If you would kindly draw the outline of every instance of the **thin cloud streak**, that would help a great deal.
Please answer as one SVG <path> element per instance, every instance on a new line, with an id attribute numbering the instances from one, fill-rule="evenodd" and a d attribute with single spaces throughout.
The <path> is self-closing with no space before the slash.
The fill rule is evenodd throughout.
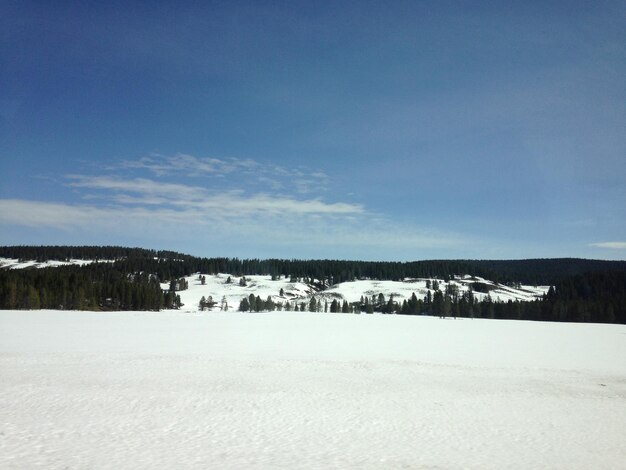
<path id="1" fill-rule="evenodd" d="M 590 246 L 600 248 L 611 249 L 622 250 L 626 250 L 626 242 L 622 242 L 614 241 L 612 242 L 604 242 L 594 243 L 590 244 Z"/>
<path id="2" fill-rule="evenodd" d="M 199 199 L 206 195 L 206 191 L 201 187 L 178 184 L 159 182 L 143 178 L 137 178 L 129 180 L 106 176 L 65 175 L 70 181 L 67 185 L 71 187 L 95 189 L 134 193 L 149 196 L 179 198 L 187 200 Z"/>

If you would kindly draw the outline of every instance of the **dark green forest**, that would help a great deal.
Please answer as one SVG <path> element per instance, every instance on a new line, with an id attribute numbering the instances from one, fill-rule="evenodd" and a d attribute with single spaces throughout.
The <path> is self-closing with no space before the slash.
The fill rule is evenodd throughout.
<path id="1" fill-rule="evenodd" d="M 532 302 L 478 302 L 469 295 L 459 296 L 452 292 L 436 292 L 432 299 L 412 299 L 402 305 L 387 300 L 385 304 L 365 303 L 340 307 L 338 311 L 367 311 L 373 309 L 390 313 L 448 315 L 475 317 L 562 321 L 626 323 L 626 262 L 564 258 L 560 259 L 498 260 L 434 260 L 399 262 L 329 260 L 202 258 L 175 252 L 111 246 L 0 246 L 0 257 L 39 261 L 81 259 L 103 261 L 83 266 L 66 266 L 36 269 L 0 270 L 0 309 L 30 309 L 35 308 L 105 310 L 155 310 L 180 306 L 180 300 L 176 294 L 176 279 L 199 272 L 208 274 L 229 273 L 237 276 L 259 274 L 317 280 L 318 287 L 359 279 L 400 280 L 409 277 L 417 277 L 448 280 L 455 275 L 467 274 L 510 285 L 518 283 L 553 286 L 544 299 Z M 170 283 L 171 288 L 164 294 L 159 283 Z"/>

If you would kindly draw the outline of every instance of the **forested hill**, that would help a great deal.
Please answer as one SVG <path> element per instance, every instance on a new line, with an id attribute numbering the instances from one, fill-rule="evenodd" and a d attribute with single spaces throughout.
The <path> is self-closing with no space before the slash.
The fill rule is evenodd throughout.
<path id="1" fill-rule="evenodd" d="M 328 260 L 240 259 L 234 258 L 201 258 L 175 252 L 113 246 L 0 246 L 0 257 L 43 262 L 54 260 L 64 261 L 73 259 L 86 260 L 115 260 L 112 268 L 123 273 L 149 272 L 158 276 L 159 280 L 164 281 L 198 272 L 209 273 L 223 272 L 238 275 L 264 274 L 303 277 L 330 280 L 335 283 L 364 278 L 384 280 L 399 280 L 409 277 L 445 278 L 454 275 L 466 274 L 478 276 L 502 283 L 519 282 L 534 285 L 554 285 L 566 278 L 591 272 L 626 271 L 626 261 L 610 261 L 567 258 L 553 259 L 501 260 L 430 260 L 407 262 L 383 262 Z"/>
<path id="2" fill-rule="evenodd" d="M 318 293 L 341 283 L 360 279 L 400 281 L 406 278 L 439 279 L 446 288 L 433 287 L 423 299 L 414 298 L 406 305 L 391 301 L 380 310 L 394 313 L 475 316 L 486 318 L 626 323 L 626 262 L 573 259 L 504 260 L 438 260 L 407 262 L 381 262 L 322 260 L 301 260 L 214 258 L 200 258 L 174 252 L 120 247 L 78 247 L 60 246 L 46 247 L 14 246 L 0 248 L 0 266 L 8 266 L 0 271 L 0 309 L 143 310 L 178 308 L 181 304 L 177 291 L 186 290 L 187 278 L 195 273 L 211 274 L 226 273 L 236 276 L 260 275 L 299 280 Z M 494 302 L 486 295 L 479 302 L 470 290 L 460 295 L 446 282 L 459 275 L 477 276 L 511 286 L 518 284 L 552 286 L 543 298 L 530 301 Z M 367 305 L 345 303 L 341 310 L 366 311 Z M 486 283 L 472 282 L 472 288 L 485 294 Z M 168 283 L 170 288 L 163 290 L 162 283 Z M 24 269 L 11 269 L 11 265 Z"/>

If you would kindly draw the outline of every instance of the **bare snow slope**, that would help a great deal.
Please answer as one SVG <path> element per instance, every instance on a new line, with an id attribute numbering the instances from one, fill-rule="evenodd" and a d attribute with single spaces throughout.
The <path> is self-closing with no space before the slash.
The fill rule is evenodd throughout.
<path id="1" fill-rule="evenodd" d="M 222 299 L 225 298 L 230 310 L 237 309 L 241 300 L 251 294 L 259 296 L 265 301 L 269 296 L 276 302 L 281 302 L 307 299 L 316 291 L 307 284 L 302 282 L 290 283 L 289 279 L 283 278 L 272 281 L 271 276 L 261 275 L 246 275 L 246 286 L 239 286 L 240 277 L 232 276 L 227 274 L 205 275 L 205 286 L 199 279 L 199 274 L 184 278 L 188 281 L 189 288 L 182 291 L 176 291 L 184 305 L 183 310 L 189 312 L 198 311 L 200 299 L 204 296 L 207 300 L 210 297 L 218 303 L 213 310 L 219 310 Z M 169 283 L 164 283 L 160 286 L 165 290 L 169 288 Z M 281 288 L 284 295 L 280 296 Z M 230 277 L 231 283 L 227 282 Z"/>
<path id="2" fill-rule="evenodd" d="M 626 326 L 482 320 L 441 320 L 429 317 L 292 313 L 245 314 L 236 312 L 196 314 L 166 312 L 102 313 L 54 311 L 0 311 L 0 468 L 179 469 L 296 469 L 421 469 L 425 468 L 514 469 L 545 468 L 579 469 L 624 468 L 626 456 Z"/>

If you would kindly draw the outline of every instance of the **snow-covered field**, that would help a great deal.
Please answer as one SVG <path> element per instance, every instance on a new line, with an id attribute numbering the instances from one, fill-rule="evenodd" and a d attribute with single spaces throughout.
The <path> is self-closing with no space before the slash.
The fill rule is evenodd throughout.
<path id="1" fill-rule="evenodd" d="M 265 314 L 156 312 L 99 313 L 51 311 L 0 311 L 0 469 L 183 469 L 350 468 L 367 469 L 514 468 L 613 469 L 626 467 L 626 326 L 482 320 L 441 320 L 429 317 L 278 312 Z"/>

